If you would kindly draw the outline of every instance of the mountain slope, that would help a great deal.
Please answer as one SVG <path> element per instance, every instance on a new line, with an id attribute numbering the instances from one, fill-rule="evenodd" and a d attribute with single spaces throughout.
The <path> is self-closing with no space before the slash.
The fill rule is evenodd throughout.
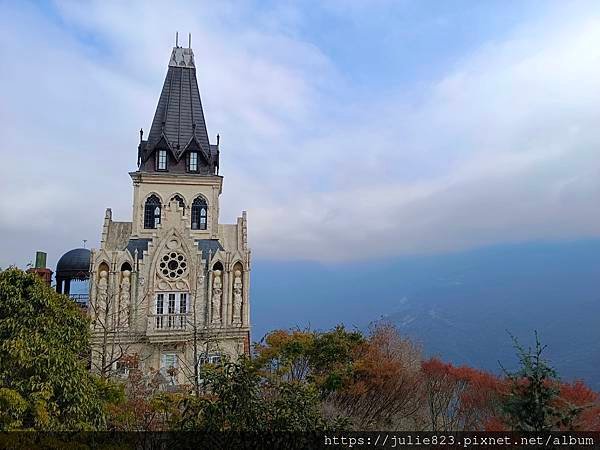
<path id="1" fill-rule="evenodd" d="M 448 255 L 404 258 L 390 261 L 376 261 L 325 266 L 308 263 L 275 263 L 256 261 L 253 273 L 253 305 L 254 339 L 259 339 L 266 330 L 279 327 L 304 326 L 327 328 L 340 323 L 365 329 L 370 322 L 383 318 L 396 324 L 402 332 L 422 343 L 425 352 L 430 355 L 438 355 L 457 364 L 464 364 L 500 372 L 499 360 L 507 368 L 513 367 L 516 362 L 509 332 L 526 345 L 533 344 L 533 331 L 537 329 L 543 342 L 548 345 L 547 356 L 565 379 L 581 378 L 600 391 L 600 240 L 583 242 L 537 243 L 495 247 Z"/>

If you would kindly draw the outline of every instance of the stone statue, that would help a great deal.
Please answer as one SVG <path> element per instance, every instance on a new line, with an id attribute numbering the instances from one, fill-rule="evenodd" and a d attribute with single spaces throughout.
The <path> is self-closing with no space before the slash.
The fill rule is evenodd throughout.
<path id="1" fill-rule="evenodd" d="M 130 289 L 131 285 L 130 278 L 131 272 L 127 270 L 122 272 L 122 279 L 120 287 L 119 324 L 125 328 L 129 326 L 130 304 L 130 296 L 131 298 Z"/>
<path id="2" fill-rule="evenodd" d="M 96 300 L 96 318 L 100 320 L 100 324 L 97 319 L 96 326 L 100 327 L 102 319 L 108 323 L 108 273 L 104 270 L 99 273 L 99 277 Z M 106 323 L 103 325 L 107 326 L 109 324 Z"/>
<path id="3" fill-rule="evenodd" d="M 221 273 L 220 269 L 213 272 L 213 281 L 212 302 L 211 300 L 212 308 L 212 320 L 213 324 L 217 324 L 221 322 L 221 316 L 220 312 L 221 308 L 222 292 L 223 292 L 222 288 Z"/>
<path id="4" fill-rule="evenodd" d="M 233 324 L 239 325 L 242 321 L 241 318 L 242 300 L 243 302 L 242 291 L 242 286 L 241 271 L 237 270 L 234 272 L 233 293 Z"/>

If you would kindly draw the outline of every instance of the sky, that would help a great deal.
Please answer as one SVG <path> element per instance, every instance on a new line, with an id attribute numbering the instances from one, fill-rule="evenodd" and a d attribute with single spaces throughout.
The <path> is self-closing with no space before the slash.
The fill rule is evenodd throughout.
<path id="1" fill-rule="evenodd" d="M 0 267 L 30 263 L 36 250 L 48 251 L 50 266 L 71 247 L 98 247 L 105 208 L 112 207 L 114 220 L 131 220 L 132 186 L 128 172 L 135 171 L 139 129 L 149 130 L 177 30 L 184 44 L 190 31 L 210 139 L 221 136 L 221 174 L 225 176 L 220 222 L 233 223 L 242 210 L 248 210 L 249 236 L 254 258 L 272 261 L 317 261 L 324 264 L 467 250 L 489 245 L 600 237 L 600 6 L 599 2 L 519 1 L 332 0 L 328 1 L 111 2 L 107 1 L 40 2 L 0 0 Z"/>

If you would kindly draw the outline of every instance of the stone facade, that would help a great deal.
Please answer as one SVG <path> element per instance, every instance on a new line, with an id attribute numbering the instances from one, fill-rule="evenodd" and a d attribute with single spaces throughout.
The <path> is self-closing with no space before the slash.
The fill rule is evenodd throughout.
<path id="1" fill-rule="evenodd" d="M 100 248 L 92 250 L 90 270 L 90 313 L 92 317 L 92 369 L 109 374 L 123 374 L 127 372 L 126 356 L 136 356 L 137 364 L 145 371 L 162 375 L 167 384 L 192 384 L 196 367 L 207 362 L 214 362 L 224 357 L 234 358 L 249 352 L 250 330 L 250 252 L 248 247 L 246 212 L 242 213 L 235 224 L 219 224 L 219 201 L 224 177 L 218 175 L 218 145 L 202 144 L 209 138 L 197 139 L 196 134 L 205 125 L 193 123 L 193 135 L 188 149 L 174 144 L 175 137 L 154 128 L 156 123 L 165 128 L 171 120 L 181 120 L 181 106 L 175 119 L 167 117 L 169 106 L 160 108 L 169 78 L 177 78 L 179 69 L 195 82 L 195 67 L 183 67 L 171 64 L 150 134 L 161 135 L 161 142 L 141 141 L 138 155 L 143 154 L 139 171 L 130 173 L 134 188 L 132 222 L 113 222 L 111 209 L 106 210 Z M 177 157 L 178 167 L 185 167 L 186 152 L 204 152 L 205 158 L 195 156 L 201 169 L 188 173 L 184 170 L 152 170 L 148 164 L 162 148 L 168 149 L 170 161 Z M 191 104 L 199 95 L 197 88 L 190 84 Z M 191 118 L 198 115 L 191 105 Z M 187 98 L 179 98 L 179 103 L 184 106 Z M 181 50 L 176 46 L 171 59 Z M 193 206 L 195 199 L 203 210 Z"/>

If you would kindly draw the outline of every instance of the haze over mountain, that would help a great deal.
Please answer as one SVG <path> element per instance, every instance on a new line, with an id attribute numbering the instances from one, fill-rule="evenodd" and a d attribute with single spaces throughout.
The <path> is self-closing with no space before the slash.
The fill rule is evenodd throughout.
<path id="1" fill-rule="evenodd" d="M 438 355 L 457 364 L 466 364 L 496 372 L 500 371 L 499 360 L 508 369 L 516 364 L 509 331 L 527 346 L 534 343 L 534 330 L 538 330 L 542 343 L 549 345 L 546 354 L 564 379 L 582 378 L 595 389 L 600 389 L 600 240 L 581 241 L 553 243 L 532 243 L 491 247 L 472 251 L 444 255 L 409 257 L 394 260 L 332 265 L 255 261 L 253 272 L 253 340 L 259 340 L 267 330 L 280 327 L 298 327 L 328 328 L 340 323 L 365 330 L 371 322 L 384 318 L 396 324 L 402 332 L 421 342 L 427 355 Z"/>

